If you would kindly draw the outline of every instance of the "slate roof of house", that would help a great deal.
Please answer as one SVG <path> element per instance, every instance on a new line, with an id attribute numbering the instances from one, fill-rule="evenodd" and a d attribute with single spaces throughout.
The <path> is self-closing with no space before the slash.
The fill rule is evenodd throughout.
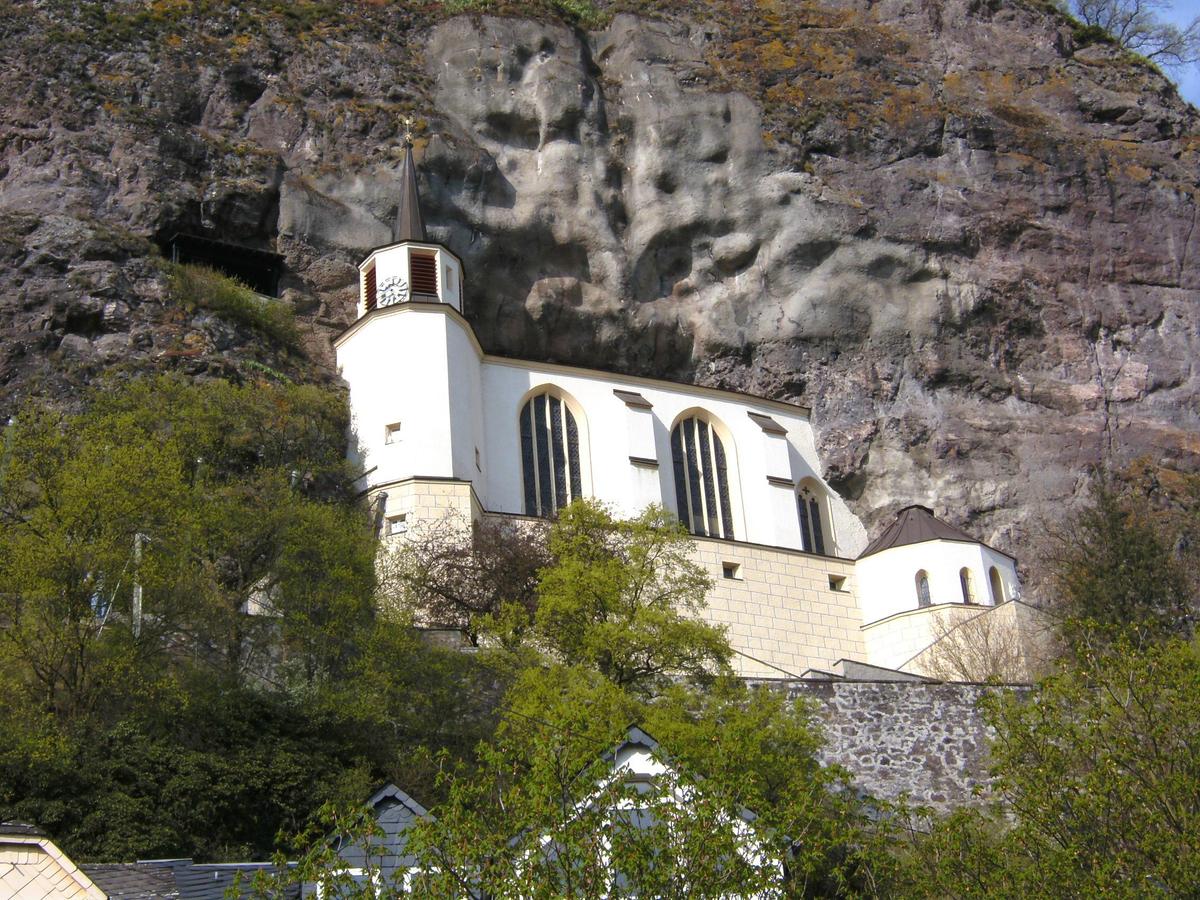
<path id="1" fill-rule="evenodd" d="M 964 531 L 937 518 L 929 508 L 917 504 L 901 509 L 891 524 L 871 542 L 857 559 L 861 559 L 887 549 L 934 540 L 944 540 L 973 543 L 989 546 Z M 1013 559 L 1012 555 L 989 547 L 999 553 Z"/>
<path id="2" fill-rule="evenodd" d="M 372 842 L 370 863 L 374 866 L 378 866 L 386 884 L 394 879 L 398 870 L 404 870 L 417 865 L 417 859 L 405 853 L 406 833 L 418 820 L 429 816 L 428 811 L 408 794 L 393 784 L 389 784 L 379 790 L 368 800 L 367 805 L 375 811 L 377 823 L 384 833 L 377 841 Z M 338 855 L 351 867 L 365 867 L 367 854 L 363 847 L 355 844 L 337 847 Z"/>
<path id="3" fill-rule="evenodd" d="M 226 900 L 227 894 L 241 874 L 240 896 L 249 895 L 257 871 L 276 872 L 271 863 L 254 863 L 198 864 L 189 859 L 163 859 L 123 863 L 84 864 L 80 867 L 111 900 Z M 299 885 L 290 885 L 280 896 L 280 900 L 296 900 L 300 897 Z"/>
<path id="4" fill-rule="evenodd" d="M 179 898 L 179 891 L 172 870 L 166 867 L 152 866 L 139 863 L 103 863 L 99 864 L 84 864 L 79 867 L 111 900 L 157 900 L 161 898 Z"/>
<path id="5" fill-rule="evenodd" d="M 42 836 L 46 836 L 45 833 L 36 826 L 28 823 L 6 821 L 0 823 L 0 835 Z"/>

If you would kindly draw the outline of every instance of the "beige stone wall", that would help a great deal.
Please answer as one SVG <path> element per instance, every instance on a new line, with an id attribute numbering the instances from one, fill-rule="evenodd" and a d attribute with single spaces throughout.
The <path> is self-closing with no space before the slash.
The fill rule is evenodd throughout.
<path id="1" fill-rule="evenodd" d="M 1002 670 L 999 675 L 1002 681 L 1027 682 L 1037 678 L 1053 651 L 1049 622 L 1038 609 L 1018 601 L 1010 601 L 993 607 L 961 604 L 940 604 L 895 615 L 865 627 L 863 631 L 869 660 L 875 664 L 931 677 L 955 677 L 946 673 L 948 654 L 952 654 L 981 673 L 970 680 L 986 680 L 987 670 L 996 665 Z M 943 643 L 958 645 L 943 649 Z M 957 636 L 950 629 L 959 626 Z M 938 655 L 943 657 L 939 666 Z"/>
<path id="2" fill-rule="evenodd" d="M 0 896 L 9 900 L 85 900 L 103 900 L 105 895 L 64 855 L 49 840 L 33 838 L 28 839 L 0 837 Z"/>
<path id="3" fill-rule="evenodd" d="M 769 547 L 700 538 L 695 538 L 696 560 L 706 568 L 715 583 L 704 616 L 708 621 L 725 626 L 736 654 L 733 663 L 739 674 L 748 677 L 800 676 L 808 668 L 827 669 L 839 658 L 866 659 L 866 650 L 861 634 L 861 617 L 853 589 L 853 562 Z M 831 588 L 830 577 L 843 580 L 840 591 Z M 728 564 L 737 567 L 733 578 L 725 577 Z"/>
<path id="4" fill-rule="evenodd" d="M 379 490 L 387 493 L 384 513 L 386 520 L 401 514 L 406 516 L 406 524 L 411 528 L 421 522 L 429 522 L 449 517 L 457 518 L 465 522 L 476 521 L 483 513 L 470 483 L 462 481 L 409 479 L 404 481 L 381 486 Z M 373 503 L 379 491 L 374 491 L 369 499 Z M 388 536 L 386 524 L 383 535 Z"/>
<path id="5" fill-rule="evenodd" d="M 866 659 L 866 649 L 861 633 L 861 617 L 853 589 L 853 562 L 764 546 L 695 537 L 695 558 L 707 571 L 715 584 L 703 615 L 706 620 L 725 627 L 735 652 L 734 667 L 739 674 L 749 677 L 799 676 L 809 668 L 826 669 L 839 658 Z M 478 519 L 482 513 L 470 486 L 467 482 L 415 480 L 387 485 L 386 515 L 405 514 L 414 535 L 431 526 L 427 524 L 451 516 L 464 522 Z M 725 577 L 726 566 L 736 567 L 736 578 Z M 841 580 L 841 590 L 831 588 L 830 577 Z M 521 521 L 523 517 L 505 517 Z"/>

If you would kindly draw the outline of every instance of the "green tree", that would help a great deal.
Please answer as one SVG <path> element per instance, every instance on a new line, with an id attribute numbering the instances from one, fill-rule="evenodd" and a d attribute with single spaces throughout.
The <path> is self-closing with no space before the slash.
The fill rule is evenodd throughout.
<path id="1" fill-rule="evenodd" d="M 562 510 L 548 533 L 551 563 L 540 572 L 532 634 L 533 643 L 553 659 L 594 669 L 614 684 L 641 693 L 653 693 L 680 676 L 698 682 L 727 669 L 731 653 L 722 629 L 698 620 L 711 584 L 706 572 L 692 559 L 693 545 L 677 519 L 662 508 L 652 507 L 633 520 L 618 520 L 602 504 L 577 500 Z"/>
<path id="2" fill-rule="evenodd" d="M 688 897 L 705 896 L 820 897 L 885 895 L 895 870 L 886 849 L 890 828 L 848 789 L 839 770 L 820 767 L 814 754 L 821 741 L 806 707 L 775 692 L 751 690 L 735 679 L 722 679 L 701 690 L 680 685 L 652 703 L 634 697 L 591 669 L 552 666 L 524 671 L 511 688 L 495 738 L 481 746 L 476 771 L 448 768 L 443 777 L 449 796 L 408 834 L 405 852 L 418 860 L 409 876 L 420 894 L 450 897 Z M 366 818 L 343 812 L 334 834 L 309 835 L 301 869 L 259 887 L 265 897 L 287 880 L 321 881 L 339 898 L 389 897 L 399 893 L 399 883 L 349 878 L 332 849 L 348 841 L 373 849 L 367 856 L 382 859 L 389 854 Z M 618 766 L 612 753 L 627 737 L 630 721 L 642 721 L 650 735 L 663 738 L 654 760 L 662 766 L 650 779 Z"/>
<path id="3" fill-rule="evenodd" d="M 1132 631 L 1143 641 L 1174 635 L 1191 636 L 1194 610 L 1188 577 L 1163 526 L 1143 498 L 1114 481 L 1101 481 L 1095 484 L 1090 501 L 1052 534 L 1043 560 L 1052 594 L 1052 608 L 1065 619 L 1064 632 L 1069 641 L 1097 641 L 1104 636 Z"/>
<path id="4" fill-rule="evenodd" d="M 109 382 L 92 394 L 81 412 L 58 412 L 29 403 L 7 431 L 0 473 L 0 817 L 37 821 L 79 859 L 190 855 L 205 859 L 268 853 L 278 829 L 297 830 L 323 801 L 359 799 L 377 781 L 397 777 L 433 794 L 433 744 L 450 760 L 465 757 L 494 724 L 495 677 L 470 657 L 425 646 L 405 626 L 375 616 L 373 563 L 376 545 L 364 511 L 353 495 L 344 457 L 346 414 L 342 395 L 307 387 L 199 382 L 165 377 Z M 135 635 L 132 585 L 143 588 L 143 616 Z"/>
<path id="5" fill-rule="evenodd" d="M 930 896 L 988 897 L 1007 896 L 1141 897 L 1194 896 L 1200 891 L 1200 657 L 1194 644 L 1174 640 L 1139 648 L 1124 642 L 1044 680 L 1028 696 L 1000 691 L 987 700 L 988 721 L 997 731 L 993 746 L 995 807 L 984 811 L 963 811 L 936 825 L 929 840 L 920 844 L 921 876 L 913 890 Z"/>
<path id="6" fill-rule="evenodd" d="M 546 526 L 542 523 L 489 517 L 472 524 L 456 516 L 416 524 L 399 544 L 380 557 L 381 584 L 389 599 L 405 613 L 416 617 L 426 626 L 460 630 L 475 647 L 485 633 L 495 639 L 500 621 L 515 617 L 514 628 L 529 623 L 536 609 L 539 571 L 550 562 L 546 545 Z"/>
<path id="7" fill-rule="evenodd" d="M 370 618 L 373 587 L 373 543 L 363 512 L 348 501 L 342 451 L 345 415 L 339 399 L 305 387 L 236 386 L 218 381 L 193 386 L 174 377 L 109 384 L 93 393 L 83 413 L 63 414 L 30 404 L 17 416 L 0 491 L 0 614 L 6 626 L 0 634 L 0 652 L 22 675 L 33 699 L 65 714 L 87 711 L 128 669 L 184 653 L 235 674 L 268 671 L 277 660 L 267 651 L 281 627 L 285 660 L 308 677 L 344 664 L 349 652 L 348 633 Z M 133 608 L 135 582 L 145 598 L 140 617 Z"/>

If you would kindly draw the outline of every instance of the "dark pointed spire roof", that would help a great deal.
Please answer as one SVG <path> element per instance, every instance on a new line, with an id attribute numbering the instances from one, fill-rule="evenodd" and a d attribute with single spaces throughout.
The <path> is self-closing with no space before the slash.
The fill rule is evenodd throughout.
<path id="1" fill-rule="evenodd" d="M 983 544 L 979 540 L 960 529 L 938 519 L 929 508 L 918 505 L 912 505 L 901 510 L 891 524 L 871 542 L 858 558 L 860 559 L 891 548 L 934 540 L 947 540 Z M 1012 556 L 1004 552 L 1004 556 Z"/>
<path id="2" fill-rule="evenodd" d="M 406 149 L 401 178 L 401 191 L 393 233 L 393 241 L 397 243 L 406 241 L 427 242 L 427 237 L 420 207 L 420 201 L 411 141 L 406 140 Z"/>

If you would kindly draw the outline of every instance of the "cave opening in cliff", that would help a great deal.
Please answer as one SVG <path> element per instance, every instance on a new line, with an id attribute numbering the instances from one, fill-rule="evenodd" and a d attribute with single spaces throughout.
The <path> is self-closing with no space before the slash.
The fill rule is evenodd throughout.
<path id="1" fill-rule="evenodd" d="M 260 294 L 272 297 L 277 296 L 280 276 L 282 271 L 283 257 L 275 253 L 186 233 L 177 233 L 166 242 L 165 253 L 175 263 L 206 266 L 242 282 L 252 290 Z"/>

